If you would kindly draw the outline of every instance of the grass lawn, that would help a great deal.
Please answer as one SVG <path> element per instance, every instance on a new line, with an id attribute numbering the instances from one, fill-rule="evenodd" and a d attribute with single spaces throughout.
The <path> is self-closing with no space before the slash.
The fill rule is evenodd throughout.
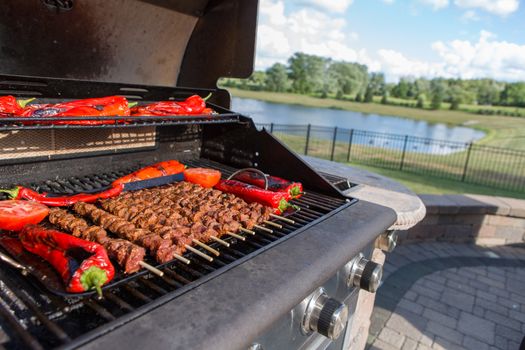
<path id="1" fill-rule="evenodd" d="M 389 177 L 406 186 L 416 193 L 423 194 L 465 194 L 463 193 L 475 194 L 510 197 L 525 199 L 525 193 L 495 189 L 484 186 L 463 183 L 458 181 L 444 179 L 436 177 L 430 177 L 426 175 L 411 174 L 411 173 L 366 166 L 353 163 L 349 165 L 364 169 Z"/>
<path id="2" fill-rule="evenodd" d="M 484 131 L 488 134 L 477 143 L 499 147 L 525 150 L 525 118 L 500 116 L 478 115 L 461 111 L 440 110 L 436 111 L 389 105 L 384 105 L 377 103 L 361 103 L 331 99 L 324 99 L 303 95 L 287 93 L 278 93 L 242 90 L 227 88 L 233 95 L 238 97 L 262 100 L 269 102 L 300 105 L 311 107 L 330 108 L 360 112 L 403 117 L 413 119 L 427 121 L 433 123 L 445 123 L 451 125 L 464 125 Z M 404 130 L 391 130 L 392 133 L 402 134 Z"/>

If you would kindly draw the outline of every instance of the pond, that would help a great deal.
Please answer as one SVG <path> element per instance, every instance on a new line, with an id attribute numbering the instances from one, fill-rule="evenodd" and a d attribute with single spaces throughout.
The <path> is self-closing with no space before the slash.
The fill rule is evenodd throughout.
<path id="1" fill-rule="evenodd" d="M 330 127 L 334 127 L 395 134 L 406 135 L 437 140 L 469 143 L 480 139 L 486 135 L 481 131 L 461 126 L 451 126 L 441 123 L 434 124 L 428 122 L 397 117 L 322 108 L 315 108 L 284 104 L 277 104 L 256 100 L 233 97 L 232 110 L 250 116 L 257 123 L 267 124 L 271 123 L 278 124 L 309 124 Z M 464 147 L 453 147 L 447 150 L 440 147 L 439 153 L 451 153 L 459 151 Z M 420 152 L 429 153 L 436 153 L 436 151 L 419 149 Z"/>

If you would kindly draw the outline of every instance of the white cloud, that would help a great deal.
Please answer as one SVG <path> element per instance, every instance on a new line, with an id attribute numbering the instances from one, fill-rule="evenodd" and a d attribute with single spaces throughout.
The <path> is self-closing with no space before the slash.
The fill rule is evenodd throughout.
<path id="1" fill-rule="evenodd" d="M 294 52 L 303 52 L 332 58 L 338 60 L 358 61 L 366 59 L 366 51 L 354 49 L 350 44 L 358 39 L 358 34 L 347 29 L 345 19 L 341 17 L 335 17 L 311 8 L 303 8 L 286 16 L 284 10 L 284 2 L 280 0 L 262 0 L 260 4 L 260 19 L 258 31 L 256 68 L 263 69 L 276 62 L 285 62 Z"/>
<path id="2" fill-rule="evenodd" d="M 436 10 L 447 7 L 449 4 L 449 0 L 421 0 L 419 1 L 423 3 L 432 6 L 434 10 Z"/>
<path id="3" fill-rule="evenodd" d="M 495 14 L 501 16 L 506 16 L 518 10 L 519 4 L 519 0 L 454 0 L 455 5 L 463 8 L 480 9 L 490 13 Z"/>
<path id="4" fill-rule="evenodd" d="M 353 0 L 309 0 L 309 4 L 310 3 L 316 6 L 334 13 L 344 13 L 347 9 L 353 2 Z"/>
<path id="5" fill-rule="evenodd" d="M 480 18 L 474 10 L 468 10 L 461 16 L 461 20 L 465 22 L 475 21 L 479 21 L 480 19 Z"/>
<path id="6" fill-rule="evenodd" d="M 395 0 L 383 0 L 384 3 L 389 4 L 393 4 Z"/>

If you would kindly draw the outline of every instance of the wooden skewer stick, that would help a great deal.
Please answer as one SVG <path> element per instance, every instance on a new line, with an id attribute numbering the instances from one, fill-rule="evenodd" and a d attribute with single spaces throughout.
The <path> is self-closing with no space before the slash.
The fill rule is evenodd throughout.
<path id="1" fill-rule="evenodd" d="M 242 241 L 245 241 L 245 237 L 238 235 L 232 232 L 228 232 L 230 231 L 226 232 L 226 234 L 231 236 Z"/>
<path id="2" fill-rule="evenodd" d="M 281 220 L 287 222 L 291 224 L 295 224 L 295 221 L 278 215 L 272 214 L 270 214 L 270 216 L 276 219 Z"/>
<path id="3" fill-rule="evenodd" d="M 220 254 L 220 252 L 213 248 L 198 240 L 194 239 L 192 239 L 192 242 L 196 244 L 213 254 L 217 256 L 221 255 Z"/>
<path id="4" fill-rule="evenodd" d="M 242 232 L 247 233 L 253 235 L 255 235 L 255 232 L 251 230 L 246 229 L 246 228 L 241 227 L 238 229 Z"/>
<path id="5" fill-rule="evenodd" d="M 281 229 L 283 226 L 274 222 L 266 220 L 263 221 L 263 222 L 268 225 Z"/>
<path id="6" fill-rule="evenodd" d="M 231 244 L 219 238 L 214 236 L 210 236 L 211 239 L 218 243 L 223 245 L 224 246 L 229 247 L 230 245 Z"/>
<path id="7" fill-rule="evenodd" d="M 164 272 L 147 263 L 143 262 L 145 261 L 141 261 L 140 260 L 139 265 L 148 270 L 154 274 L 160 276 L 161 278 L 164 274 Z"/>
<path id="8" fill-rule="evenodd" d="M 263 231 L 265 231 L 269 233 L 273 233 L 273 230 L 270 229 L 259 225 L 254 225 L 254 227 Z"/>
<path id="9" fill-rule="evenodd" d="M 182 262 L 184 262 L 186 264 L 190 264 L 191 261 L 188 259 L 178 254 L 174 253 L 173 256 L 175 258 Z"/>
<path id="10" fill-rule="evenodd" d="M 207 255 L 192 247 L 188 245 L 185 245 L 186 249 L 205 259 L 210 262 L 214 261 L 213 260 L 213 258 Z"/>

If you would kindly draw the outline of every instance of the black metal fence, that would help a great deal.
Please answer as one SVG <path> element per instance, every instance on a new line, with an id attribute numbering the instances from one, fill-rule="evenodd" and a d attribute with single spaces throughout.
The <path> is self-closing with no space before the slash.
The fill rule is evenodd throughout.
<path id="1" fill-rule="evenodd" d="M 514 150 L 468 143 L 368 131 L 307 125 L 286 125 L 285 124 L 256 124 L 260 128 L 265 128 L 288 145 L 292 149 L 298 153 L 341 162 L 350 162 L 454 180 L 514 191 L 525 192 L 525 151 Z"/>

